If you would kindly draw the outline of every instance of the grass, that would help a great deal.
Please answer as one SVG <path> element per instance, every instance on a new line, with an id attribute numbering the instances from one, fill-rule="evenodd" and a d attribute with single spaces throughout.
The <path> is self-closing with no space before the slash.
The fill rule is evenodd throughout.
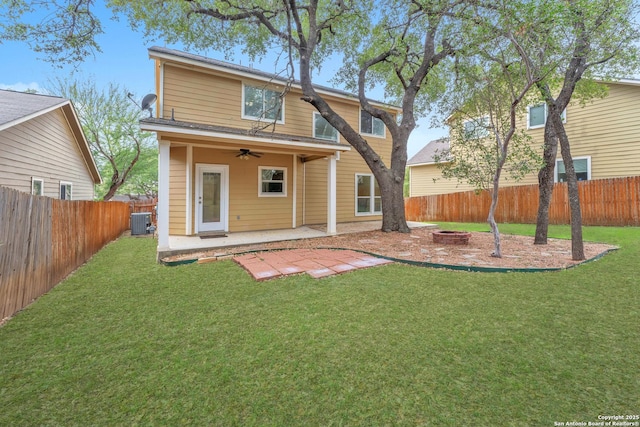
<path id="1" fill-rule="evenodd" d="M 640 294 L 638 274 L 640 228 L 585 227 L 585 239 L 614 243 L 622 248 L 600 260 L 568 271 L 549 273 L 466 273 L 393 265 L 316 280 L 303 275 L 258 283 L 231 261 L 168 268 L 154 263 L 155 249 L 152 239 L 123 238 L 107 247 L 70 277 L 0 329 L 0 425 L 276 425 L 325 425 L 548 426 L 567 421 L 596 422 L 599 414 L 637 414 L 640 410 Z M 502 233 L 533 234 L 533 226 L 501 225 Z M 488 230 L 484 225 L 447 224 L 447 229 Z M 567 227 L 551 227 L 550 235 L 564 237 L 570 233 Z"/>

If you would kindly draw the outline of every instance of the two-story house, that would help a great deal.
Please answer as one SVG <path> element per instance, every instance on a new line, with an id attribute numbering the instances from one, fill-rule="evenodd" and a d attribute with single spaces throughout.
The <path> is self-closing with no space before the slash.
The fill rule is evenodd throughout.
<path id="1" fill-rule="evenodd" d="M 311 105 L 303 101 L 300 86 L 294 82 L 288 86 L 286 78 L 253 69 L 170 49 L 154 47 L 149 49 L 150 58 L 155 61 L 157 101 L 156 116 L 141 121 L 142 130 L 156 132 L 159 144 L 158 251 L 169 250 L 169 235 L 188 236 L 219 232 L 232 232 L 297 228 L 303 225 L 326 224 L 328 234 L 336 233 L 336 223 L 381 219 L 380 194 L 374 177 L 362 158 Z M 391 137 L 382 122 L 361 110 L 357 97 L 345 92 L 323 87 L 316 88 L 335 110 L 366 137 L 369 143 L 386 160 L 390 159 Z M 377 103 L 381 107 L 398 114 L 400 109 Z"/>
<path id="2" fill-rule="evenodd" d="M 615 82 L 602 82 L 608 86 L 608 96 L 582 104 L 573 101 L 567 108 L 563 117 L 570 143 L 578 180 L 614 178 L 640 175 L 640 85 L 640 80 L 620 80 Z M 474 190 L 470 186 L 455 179 L 444 179 L 433 154 L 449 148 L 449 140 L 437 140 L 429 143 L 408 161 L 410 188 L 410 196 L 422 196 Z M 541 156 L 544 142 L 544 129 L 546 121 L 546 106 L 542 103 L 527 106 L 526 113 L 520 119 L 519 128 L 526 129 L 531 138 L 531 144 L 538 149 Z M 533 173 L 526 176 L 523 180 L 516 182 L 505 177 L 501 178 L 501 186 L 526 185 L 537 184 L 537 175 Z M 565 181 L 565 172 L 560 150 L 558 150 L 555 171 L 555 182 Z M 451 144 L 455 144 L 455 139 L 452 134 Z"/>
<path id="3" fill-rule="evenodd" d="M 46 95 L 0 90 L 0 185 L 31 194 L 69 200 L 92 200 L 94 196 L 94 185 L 101 183 L 101 177 L 93 157 L 72 103 L 67 99 Z"/>

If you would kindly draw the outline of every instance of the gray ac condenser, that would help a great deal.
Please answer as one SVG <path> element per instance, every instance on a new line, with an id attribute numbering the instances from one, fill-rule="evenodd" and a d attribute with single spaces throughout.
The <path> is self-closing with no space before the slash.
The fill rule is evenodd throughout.
<path id="1" fill-rule="evenodd" d="M 146 212 L 144 213 L 131 213 L 131 235 L 140 235 L 148 233 L 148 228 L 151 224 L 151 213 Z"/>

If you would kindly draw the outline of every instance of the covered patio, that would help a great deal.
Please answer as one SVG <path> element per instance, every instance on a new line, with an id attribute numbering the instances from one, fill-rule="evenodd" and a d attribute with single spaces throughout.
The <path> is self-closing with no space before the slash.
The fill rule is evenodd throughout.
<path id="1" fill-rule="evenodd" d="M 158 253 L 159 258 L 176 255 L 186 254 L 192 252 L 197 252 L 209 249 L 224 248 L 255 244 L 322 237 L 368 231 L 379 230 L 383 224 L 381 220 L 360 222 L 337 223 L 335 234 L 328 234 L 326 224 L 303 226 L 293 229 L 255 231 L 228 233 L 206 236 L 185 236 L 173 235 L 169 236 L 169 249 Z M 408 222 L 409 227 L 414 228 L 418 227 L 433 226 L 430 224 L 416 222 Z"/>

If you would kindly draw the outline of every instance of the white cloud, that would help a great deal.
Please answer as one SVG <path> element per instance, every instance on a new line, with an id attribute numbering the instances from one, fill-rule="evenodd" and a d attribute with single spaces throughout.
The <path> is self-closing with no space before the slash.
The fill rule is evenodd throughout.
<path id="1" fill-rule="evenodd" d="M 0 83 L 0 89 L 3 89 L 16 91 L 23 92 L 29 89 L 34 90 L 38 93 L 43 93 L 45 92 L 40 86 L 37 82 L 26 83 L 20 82 L 12 84 L 8 84 Z"/>

